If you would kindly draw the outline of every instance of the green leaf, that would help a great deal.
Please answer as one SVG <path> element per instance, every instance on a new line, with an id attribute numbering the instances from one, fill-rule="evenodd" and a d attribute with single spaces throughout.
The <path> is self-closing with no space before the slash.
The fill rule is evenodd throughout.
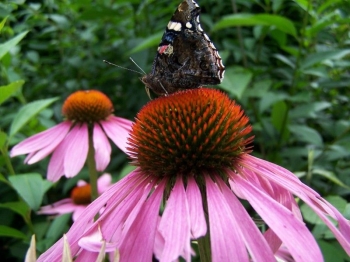
<path id="1" fill-rule="evenodd" d="M 20 215 L 24 218 L 26 218 L 27 215 L 30 210 L 28 205 L 24 202 L 22 201 L 18 201 L 20 202 L 14 202 L 0 203 L 0 208 L 6 208 L 11 210 L 16 213 Z"/>
<path id="2" fill-rule="evenodd" d="M 225 77 L 223 81 L 220 85 L 221 88 L 227 91 L 235 96 L 239 99 L 241 98 L 243 94 L 251 80 L 253 75 L 252 72 L 246 69 L 238 67 L 229 67 L 231 68 L 227 68 L 225 73 Z"/>
<path id="3" fill-rule="evenodd" d="M 311 171 L 313 174 L 321 176 L 326 178 L 336 184 L 345 188 L 346 188 L 350 189 L 350 187 L 346 185 L 336 177 L 336 175 L 332 172 L 325 170 L 319 169 L 315 169 Z"/>
<path id="4" fill-rule="evenodd" d="M 133 53 L 135 53 L 151 47 L 157 46 L 159 43 L 162 36 L 164 32 L 163 31 L 152 35 L 144 40 L 138 45 L 131 50 L 128 54 L 129 55 Z"/>
<path id="5" fill-rule="evenodd" d="M 25 174 L 8 177 L 10 182 L 16 191 L 31 208 L 31 209 L 36 210 L 39 208 L 42 202 L 43 196 L 48 189 L 47 183 L 54 184 L 43 179 L 40 174 L 33 173 Z"/>
<path id="6" fill-rule="evenodd" d="M 326 60 L 332 59 L 337 60 L 338 60 L 350 54 L 350 49 L 343 49 L 345 50 L 340 50 L 330 51 L 320 52 L 313 54 L 309 55 L 301 62 L 300 69 L 302 70 L 312 66 L 318 63 L 320 63 Z"/>
<path id="7" fill-rule="evenodd" d="M 296 125 L 289 125 L 289 129 L 295 136 L 297 140 L 302 141 L 318 146 L 322 147 L 323 145 L 323 141 L 321 136 L 316 130 L 306 126 Z"/>
<path id="8" fill-rule="evenodd" d="M 217 30 L 229 27 L 236 26 L 254 26 L 259 25 L 268 26 L 272 26 L 281 31 L 291 35 L 295 37 L 296 35 L 296 30 L 292 21 L 284 17 L 278 15 L 264 14 L 259 14 L 255 15 L 246 13 L 237 14 L 225 16 L 214 25 L 213 30 Z"/>
<path id="9" fill-rule="evenodd" d="M 54 241 L 55 241 L 62 236 L 63 232 L 64 234 L 67 228 L 66 227 L 71 217 L 71 215 L 69 212 L 68 214 L 64 214 L 56 217 L 51 224 L 50 227 L 47 232 L 46 237 L 46 238 L 51 239 Z"/>
<path id="10" fill-rule="evenodd" d="M 312 224 L 324 224 L 324 223 L 318 216 L 309 206 L 304 203 L 303 203 L 300 208 L 301 211 L 304 219 L 308 222 Z"/>
<path id="11" fill-rule="evenodd" d="M 13 47 L 17 45 L 25 36 L 29 31 L 24 31 L 26 32 L 23 32 L 13 38 L 2 44 L 0 44 L 0 61 L 4 55 Z"/>
<path id="12" fill-rule="evenodd" d="M 265 94 L 260 101 L 259 106 L 259 112 L 261 113 L 268 109 L 269 108 L 275 103 L 279 101 L 284 100 L 287 98 L 287 95 L 280 93 L 270 92 L 266 92 Z"/>
<path id="13" fill-rule="evenodd" d="M 332 196 L 328 196 L 324 198 L 339 211 L 342 213 L 345 211 L 347 205 L 347 201 L 339 196 L 334 195 L 330 195 Z"/>
<path id="14" fill-rule="evenodd" d="M 20 129 L 30 121 L 30 119 L 40 112 L 42 110 L 47 107 L 58 99 L 59 98 L 52 98 L 50 99 L 40 100 L 29 103 L 21 108 L 15 117 L 10 128 L 10 131 L 9 136 L 11 137 L 17 133 Z"/>
<path id="15" fill-rule="evenodd" d="M 284 141 L 287 140 L 289 133 L 289 132 L 288 128 L 283 128 L 287 125 L 288 121 L 288 108 L 285 102 L 283 101 L 279 101 L 273 105 L 271 117 L 271 120 L 273 125 L 278 131 L 284 140 Z M 280 133 L 283 132 L 283 134 Z"/>
<path id="16" fill-rule="evenodd" d="M 28 237 L 25 234 L 18 230 L 7 226 L 1 225 L 0 226 L 0 236 L 11 237 L 16 238 L 25 239 Z"/>
<path id="17" fill-rule="evenodd" d="M 295 119 L 308 117 L 309 118 L 317 118 L 318 116 L 318 112 L 319 112 L 328 108 L 331 107 L 331 103 L 324 101 L 320 102 L 314 102 L 301 105 L 291 110 L 290 115 L 290 117 Z"/>
<path id="18" fill-rule="evenodd" d="M 13 82 L 8 85 L 4 86 L 0 86 L 0 105 L 5 101 L 16 93 L 22 87 L 25 82 L 24 80 L 19 80 L 14 82 Z"/>
<path id="19" fill-rule="evenodd" d="M 4 25 L 5 24 L 8 17 L 8 16 L 4 18 L 0 23 L 0 31 L 1 31 Z"/>

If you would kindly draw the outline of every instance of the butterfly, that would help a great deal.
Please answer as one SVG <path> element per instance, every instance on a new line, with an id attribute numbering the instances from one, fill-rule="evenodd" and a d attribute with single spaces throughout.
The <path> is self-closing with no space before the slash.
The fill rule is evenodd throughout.
<path id="1" fill-rule="evenodd" d="M 202 28 L 200 24 L 199 16 L 201 10 L 198 4 L 193 0 L 184 0 L 178 7 L 168 24 L 163 35 L 154 60 L 151 72 L 143 76 L 141 80 L 145 85 L 148 95 L 150 89 L 158 95 L 165 95 L 173 93 L 180 90 L 198 88 L 204 85 L 213 85 L 221 83 L 223 79 L 225 69 L 220 56 L 216 48 Z"/>

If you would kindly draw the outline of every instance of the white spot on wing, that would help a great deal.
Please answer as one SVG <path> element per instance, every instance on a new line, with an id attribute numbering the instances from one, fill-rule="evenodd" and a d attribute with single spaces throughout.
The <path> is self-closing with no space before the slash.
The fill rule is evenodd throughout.
<path id="1" fill-rule="evenodd" d="M 199 14 L 196 18 L 197 23 L 200 23 L 199 16 Z"/>
<path id="2" fill-rule="evenodd" d="M 204 33 L 204 36 L 207 41 L 211 41 L 210 40 L 207 34 Z"/>
<path id="3" fill-rule="evenodd" d="M 203 29 L 202 29 L 200 24 L 198 24 L 198 30 L 202 32 L 203 32 Z"/>
<path id="4" fill-rule="evenodd" d="M 213 43 L 210 41 L 209 44 L 212 49 L 216 49 Z M 218 54 L 218 53 L 217 52 L 217 54 Z"/>
<path id="5" fill-rule="evenodd" d="M 181 27 L 182 27 L 181 23 L 175 22 L 170 21 L 168 24 L 167 28 L 170 30 L 179 31 L 181 31 Z"/>
<path id="6" fill-rule="evenodd" d="M 187 22 L 186 25 L 187 28 L 192 28 L 192 24 L 189 22 Z"/>

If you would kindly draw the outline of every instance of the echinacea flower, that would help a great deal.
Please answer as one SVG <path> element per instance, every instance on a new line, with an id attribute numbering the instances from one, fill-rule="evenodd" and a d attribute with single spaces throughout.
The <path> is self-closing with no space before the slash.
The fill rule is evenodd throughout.
<path id="1" fill-rule="evenodd" d="M 76 187 L 72 189 L 70 198 L 63 199 L 59 201 L 49 205 L 41 207 L 41 209 L 37 212 L 38 214 L 55 215 L 59 215 L 63 214 L 72 213 L 72 218 L 75 222 L 77 219 L 84 210 L 91 202 L 91 185 L 82 180 L 79 180 Z M 98 194 L 101 194 L 107 190 L 111 186 L 112 178 L 110 174 L 104 174 L 98 178 L 97 183 Z"/>
<path id="2" fill-rule="evenodd" d="M 89 133 L 92 133 L 92 143 L 95 153 L 96 171 L 103 171 L 107 166 L 110 161 L 111 146 L 107 138 L 110 138 L 122 151 L 126 152 L 127 140 L 128 134 L 131 128 L 132 121 L 112 115 L 113 109 L 112 103 L 106 95 L 96 90 L 90 90 L 86 91 L 78 91 L 70 95 L 63 104 L 62 112 L 66 119 L 65 121 L 47 130 L 22 141 L 11 150 L 11 157 L 24 154 L 28 154 L 24 162 L 28 164 L 36 163 L 52 153 L 47 172 L 47 179 L 55 182 L 63 175 L 69 178 L 77 175 L 84 165 L 87 157 L 89 146 Z"/>
<path id="3" fill-rule="evenodd" d="M 134 164 L 139 167 L 114 185 L 86 208 L 84 212 L 68 231 L 67 236 L 73 257 L 81 252 L 80 240 L 99 229 L 105 242 L 117 245 L 121 261 L 152 261 L 153 254 L 159 261 L 173 261 L 181 257 L 190 262 L 192 253 L 191 240 L 197 240 L 201 258 L 207 261 L 251 261 L 268 262 L 276 260 L 275 255 L 283 243 L 295 261 L 323 261 L 321 252 L 314 238 L 302 220 L 301 213 L 293 194 L 305 202 L 325 223 L 345 250 L 350 256 L 350 224 L 339 211 L 313 190 L 304 184 L 291 172 L 279 166 L 252 156 L 248 144 L 253 140 L 249 135 L 251 127 L 239 106 L 221 92 L 211 89 L 201 88 L 177 93 L 151 101 L 139 112 L 129 139 L 131 156 Z M 63 240 L 59 240 L 56 244 L 39 257 L 38 261 L 61 261 Z M 267 231 L 261 232 L 241 202 L 241 199 L 252 207 L 268 227 Z M 87 224 L 103 206 L 105 210 L 92 225 Z"/>

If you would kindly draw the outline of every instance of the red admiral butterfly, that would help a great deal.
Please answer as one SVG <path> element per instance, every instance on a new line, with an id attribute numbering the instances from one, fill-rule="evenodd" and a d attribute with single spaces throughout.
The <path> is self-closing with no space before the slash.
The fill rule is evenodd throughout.
<path id="1" fill-rule="evenodd" d="M 215 84 L 220 84 L 224 76 L 225 67 L 222 63 L 222 60 L 215 47 L 201 27 L 199 20 L 200 8 L 198 4 L 193 0 L 184 0 L 178 7 L 168 24 L 158 48 L 151 72 L 140 79 L 146 86 L 147 91 L 152 90 L 159 95 L 164 95 L 173 93 L 179 90 L 198 88 L 202 85 Z"/>

